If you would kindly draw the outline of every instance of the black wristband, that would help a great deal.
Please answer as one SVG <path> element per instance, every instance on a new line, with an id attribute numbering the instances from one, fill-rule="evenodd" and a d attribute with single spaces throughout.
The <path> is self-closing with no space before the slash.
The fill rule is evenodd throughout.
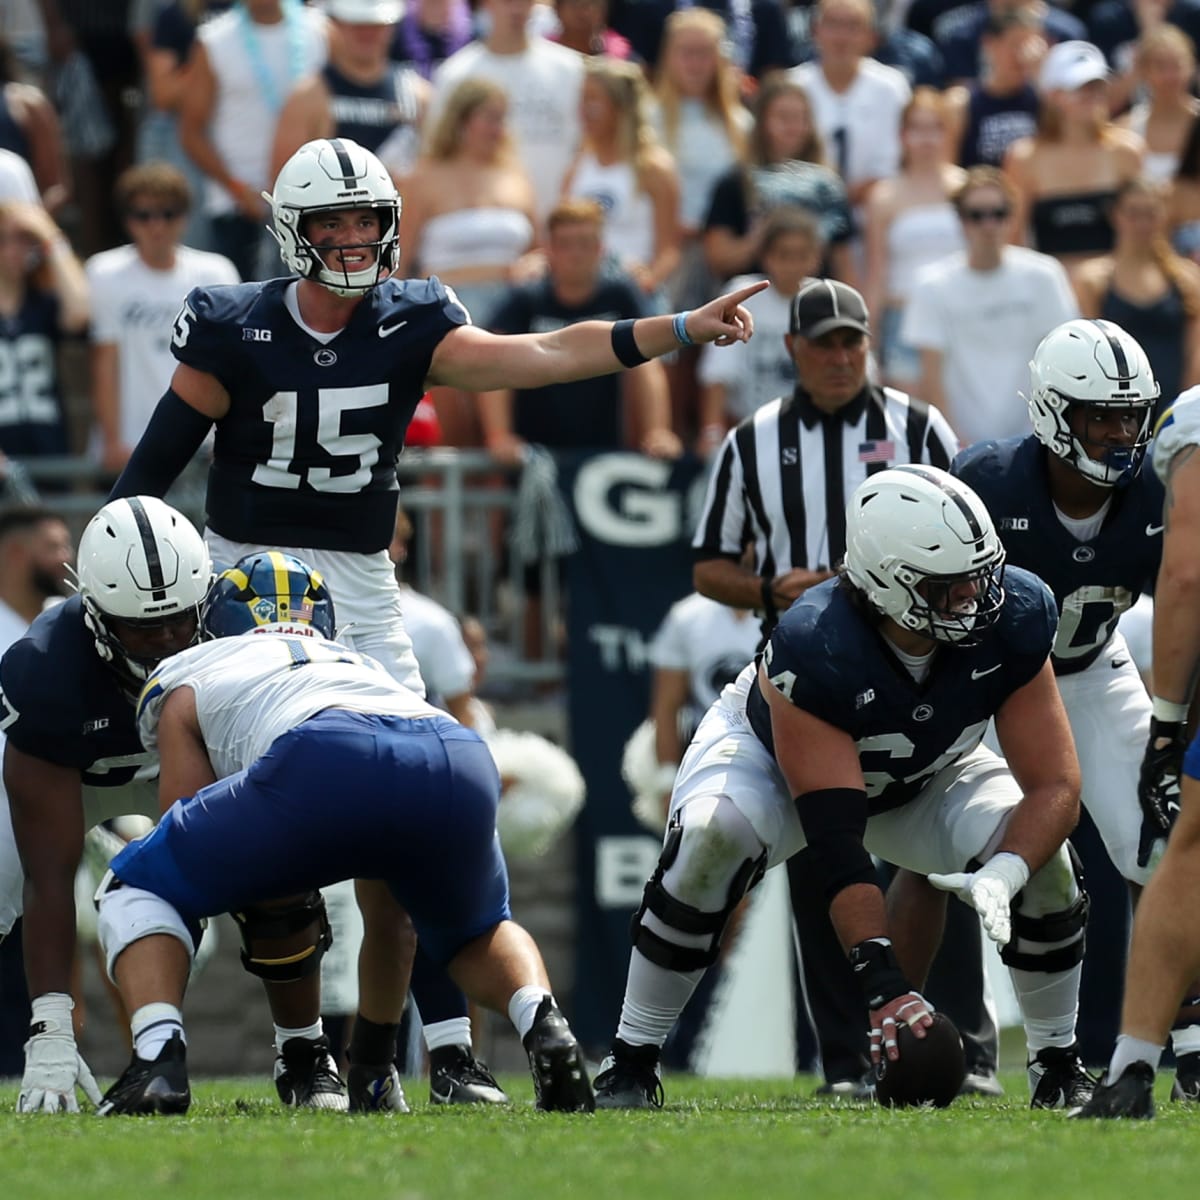
<path id="1" fill-rule="evenodd" d="M 852 968 L 861 987 L 869 1010 L 876 1010 L 891 1000 L 914 990 L 900 969 L 890 943 L 875 939 L 868 939 L 853 946 L 848 955 Z"/>
<path id="2" fill-rule="evenodd" d="M 624 367 L 632 368 L 648 362 L 649 358 L 641 352 L 637 345 L 634 335 L 635 319 L 626 319 L 615 322 L 612 326 L 611 335 L 612 350 Z"/>
<path id="3" fill-rule="evenodd" d="M 774 598 L 772 577 L 763 577 L 761 581 L 760 592 L 762 603 L 762 610 L 767 619 L 774 621 L 777 616 L 777 609 Z"/>

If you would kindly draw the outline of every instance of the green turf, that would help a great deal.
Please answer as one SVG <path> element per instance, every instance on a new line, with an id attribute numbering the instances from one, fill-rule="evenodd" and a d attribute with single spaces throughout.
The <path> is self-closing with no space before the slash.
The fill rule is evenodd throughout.
<path id="1" fill-rule="evenodd" d="M 19 1118 L 12 1113 L 16 1090 L 0 1088 L 0 1196 L 7 1200 L 242 1200 L 338 1200 L 350 1196 L 376 1200 L 555 1200 L 559 1197 L 627 1197 L 633 1200 L 699 1200 L 710 1197 L 857 1200 L 991 1200 L 1161 1200 L 1195 1194 L 1190 1172 L 1200 1129 L 1200 1109 L 1167 1103 L 1168 1076 L 1160 1081 L 1159 1117 L 1153 1122 L 1081 1123 L 1027 1110 L 1022 1076 L 1004 1075 L 1011 1099 L 959 1101 L 950 1110 L 894 1112 L 833 1105 L 811 1099 L 814 1081 L 722 1081 L 667 1077 L 667 1106 L 663 1111 L 566 1116 L 533 1111 L 527 1076 L 502 1080 L 521 1101 L 511 1109 L 446 1110 L 415 1103 L 411 1116 L 365 1117 L 283 1111 L 262 1080 L 195 1080 L 195 1102 L 187 1118 L 101 1120 L 93 1117 Z"/>

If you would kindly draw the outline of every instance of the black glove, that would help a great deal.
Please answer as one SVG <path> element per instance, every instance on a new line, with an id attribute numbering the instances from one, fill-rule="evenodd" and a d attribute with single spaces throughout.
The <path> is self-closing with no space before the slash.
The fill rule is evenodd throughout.
<path id="1" fill-rule="evenodd" d="M 1139 776 L 1138 797 L 1143 816 L 1138 852 L 1138 866 L 1147 866 L 1155 841 L 1167 836 L 1179 812 L 1181 764 L 1188 743 L 1184 722 L 1164 722 L 1152 717 L 1149 737 Z"/>

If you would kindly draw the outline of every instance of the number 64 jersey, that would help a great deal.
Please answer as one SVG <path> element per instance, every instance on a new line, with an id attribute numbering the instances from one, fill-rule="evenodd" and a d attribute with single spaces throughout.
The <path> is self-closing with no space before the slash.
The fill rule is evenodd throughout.
<path id="1" fill-rule="evenodd" d="M 435 277 L 428 280 L 386 280 L 363 297 L 343 329 L 332 335 L 310 330 L 300 318 L 294 279 L 192 289 L 176 319 L 171 350 L 178 361 L 215 377 L 230 395 L 230 411 L 218 421 L 207 496 L 208 528 L 234 542 L 370 553 L 387 548 L 394 526 L 397 485 L 395 467 L 409 421 L 422 395 L 434 350 L 448 332 L 471 321 L 464 306 Z"/>

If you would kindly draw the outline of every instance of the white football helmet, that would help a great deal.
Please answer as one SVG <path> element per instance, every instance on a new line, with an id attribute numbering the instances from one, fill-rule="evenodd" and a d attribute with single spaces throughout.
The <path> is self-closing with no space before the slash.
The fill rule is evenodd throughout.
<path id="1" fill-rule="evenodd" d="M 1042 339 L 1030 364 L 1031 382 L 1028 409 L 1036 437 L 1052 452 L 1092 482 L 1103 487 L 1126 486 L 1139 472 L 1150 437 L 1150 421 L 1160 389 L 1145 351 L 1133 337 L 1116 324 L 1105 320 L 1074 319 L 1058 326 Z M 1068 419 L 1071 405 L 1135 410 L 1142 416 L 1138 433 L 1129 445 L 1100 447 L 1102 455 L 1095 459 L 1088 454 L 1088 445 L 1073 433 Z"/>
<path id="2" fill-rule="evenodd" d="M 904 628 L 944 643 L 970 644 L 999 617 L 1004 601 L 1003 576 L 1005 552 L 985 505 L 969 487 L 946 472 L 930 466 L 904 465 L 869 476 L 854 492 L 847 507 L 845 574 L 872 606 Z M 978 584 L 974 599 L 955 602 L 950 589 L 967 581 Z"/>
<path id="3" fill-rule="evenodd" d="M 211 561 L 206 545 L 194 526 L 180 513 L 156 497 L 144 496 L 118 499 L 105 505 L 89 522 L 80 539 L 75 570 L 76 587 L 83 603 L 85 622 L 94 639 L 97 654 L 115 670 L 125 684 L 140 688 L 159 660 L 137 657 L 126 650 L 108 622 L 114 617 L 131 626 L 152 628 L 194 612 L 198 638 L 200 610 L 212 579 Z"/>
<path id="4" fill-rule="evenodd" d="M 273 221 L 270 231 L 279 244 L 282 261 L 300 277 L 311 279 L 339 295 L 352 296 L 367 292 L 397 267 L 401 200 L 388 171 L 374 154 L 347 138 L 314 139 L 300 147 L 281 168 L 272 193 L 262 193 L 271 206 Z M 315 213 L 363 208 L 377 210 L 381 225 L 379 241 L 362 244 L 375 251 L 374 262 L 360 271 L 327 266 L 303 230 L 305 218 Z"/>

